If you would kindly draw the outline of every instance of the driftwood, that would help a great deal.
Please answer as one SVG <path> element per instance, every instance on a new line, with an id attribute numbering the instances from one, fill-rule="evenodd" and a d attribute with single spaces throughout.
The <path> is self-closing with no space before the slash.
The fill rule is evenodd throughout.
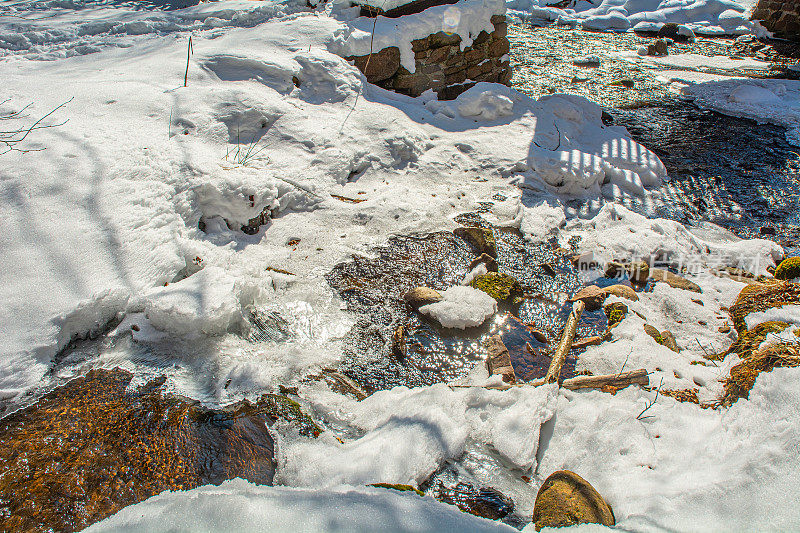
<path id="1" fill-rule="evenodd" d="M 634 384 L 642 386 L 649 386 L 649 381 L 648 372 L 644 369 L 641 369 L 632 371 L 614 374 L 591 376 L 577 376 L 563 381 L 561 386 L 570 390 L 575 390 L 585 388 L 601 388 L 605 386 L 611 386 L 617 388 L 622 388 Z"/>
<path id="2" fill-rule="evenodd" d="M 560 373 L 575 336 L 577 325 L 585 306 L 582 301 L 576 301 L 574 305 L 566 324 L 560 341 L 553 355 L 549 369 L 544 379 L 544 383 L 554 383 L 559 381 Z"/>
<path id="3" fill-rule="evenodd" d="M 354 396 L 359 402 L 369 396 L 363 391 L 359 387 L 353 380 L 341 373 L 332 369 L 323 369 L 323 375 L 332 381 L 331 385 L 335 386 L 341 393 L 348 393 Z"/>
<path id="4" fill-rule="evenodd" d="M 631 385 L 649 386 L 649 380 L 648 372 L 644 368 L 632 371 L 606 375 L 578 376 L 564 380 L 561 384 L 562 387 L 571 390 L 576 390 L 584 388 L 594 388 L 599 389 L 605 386 L 611 386 L 619 389 Z M 543 385 L 544 381 L 540 379 L 532 382 L 513 385 L 508 384 L 485 386 L 486 389 L 508 390 L 514 387 L 539 386 Z M 451 385 L 451 388 L 470 388 L 475 387 L 468 385 Z"/>

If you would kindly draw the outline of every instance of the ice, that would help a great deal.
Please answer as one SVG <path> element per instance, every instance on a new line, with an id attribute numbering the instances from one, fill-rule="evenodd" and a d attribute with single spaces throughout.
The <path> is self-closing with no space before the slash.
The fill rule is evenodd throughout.
<path id="1" fill-rule="evenodd" d="M 480 325 L 497 311 L 496 301 L 483 291 L 467 286 L 453 286 L 442 292 L 442 300 L 419 308 L 420 312 L 431 317 L 439 322 L 443 327 L 463 329 Z"/>
<path id="2" fill-rule="evenodd" d="M 301 439 L 284 442 L 279 460 L 278 475 L 281 483 L 294 486 L 332 487 L 341 484 L 362 484 L 379 482 L 413 484 L 420 484 L 447 460 L 459 457 L 468 442 L 479 442 L 491 446 L 516 467 L 527 471 L 535 466 L 541 424 L 552 416 L 556 388 L 551 386 L 518 388 L 507 391 L 488 390 L 480 388 L 451 389 L 445 384 L 410 389 L 401 387 L 375 393 L 360 402 L 321 390 L 304 389 L 315 410 L 360 431 L 363 436 L 341 443 L 328 434 L 315 440 Z"/>
<path id="3" fill-rule="evenodd" d="M 219 487 L 207 486 L 184 492 L 165 492 L 136 505 L 128 507 L 107 519 L 86 529 L 87 533 L 141 531 L 166 532 L 227 531 L 231 532 L 340 531 L 369 532 L 373 531 L 404 532 L 434 531 L 451 532 L 465 531 L 513 533 L 516 529 L 501 523 L 476 517 L 428 497 L 381 488 L 342 486 L 325 490 L 259 486 L 240 479 L 223 482 Z"/>

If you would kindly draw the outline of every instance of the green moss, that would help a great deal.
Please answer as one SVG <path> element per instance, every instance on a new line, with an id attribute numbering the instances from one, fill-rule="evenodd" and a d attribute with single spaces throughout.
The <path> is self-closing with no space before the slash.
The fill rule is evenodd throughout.
<path id="1" fill-rule="evenodd" d="M 778 321 L 769 321 L 757 325 L 749 330 L 742 332 L 732 346 L 723 354 L 719 358 L 724 358 L 725 355 L 732 353 L 738 354 L 741 359 L 748 359 L 770 333 L 778 333 L 784 330 L 789 326 L 787 323 Z"/>
<path id="2" fill-rule="evenodd" d="M 312 418 L 303 412 L 301 406 L 296 402 L 285 396 L 273 394 L 265 394 L 259 399 L 256 407 L 262 413 L 274 420 L 284 420 L 289 422 L 298 427 L 300 433 L 304 435 L 317 437 L 323 430 L 314 422 Z"/>
<path id="3" fill-rule="evenodd" d="M 754 312 L 763 311 L 770 308 L 781 307 L 788 304 L 795 304 L 800 303 L 800 284 L 774 280 L 763 283 L 753 283 L 744 287 L 729 310 L 733 320 L 734 327 L 740 335 L 747 330 L 745 319 L 747 315 Z"/>
<path id="4" fill-rule="evenodd" d="M 424 493 L 411 485 L 401 484 L 377 483 L 368 485 L 376 487 L 385 488 L 400 491 L 412 491 L 416 493 L 420 496 L 424 496 Z"/>
<path id="5" fill-rule="evenodd" d="M 518 304 L 524 300 L 524 292 L 519 282 L 513 277 L 505 273 L 489 272 L 489 273 L 475 277 L 470 284 L 471 287 L 478 289 L 488 294 L 499 302 Z"/>
<path id="6" fill-rule="evenodd" d="M 608 328 L 611 329 L 620 323 L 626 316 L 628 312 L 628 307 L 624 304 L 620 302 L 615 302 L 604 307 L 604 313 L 606 314 L 608 322 Z"/>
<path id="7" fill-rule="evenodd" d="M 777 279 L 784 280 L 794 279 L 800 276 L 800 257 L 791 257 L 783 260 L 777 267 L 773 276 Z"/>

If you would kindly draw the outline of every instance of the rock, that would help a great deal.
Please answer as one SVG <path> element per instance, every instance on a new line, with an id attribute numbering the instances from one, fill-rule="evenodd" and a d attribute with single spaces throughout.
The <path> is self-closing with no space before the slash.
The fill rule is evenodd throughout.
<path id="1" fill-rule="evenodd" d="M 539 330 L 535 329 L 531 329 L 533 330 L 530 330 L 531 335 L 539 342 L 544 344 L 548 344 L 548 340 L 545 334 Z"/>
<path id="2" fill-rule="evenodd" d="M 644 331 L 658 343 L 663 345 L 664 340 L 661 334 L 658 329 L 653 326 L 649 324 L 644 324 Z"/>
<path id="3" fill-rule="evenodd" d="M 626 265 L 626 270 L 631 281 L 638 284 L 643 285 L 646 283 L 649 276 L 650 266 L 644 261 L 638 261 Z"/>
<path id="4" fill-rule="evenodd" d="M 639 298 L 635 291 L 632 287 L 626 285 L 620 284 L 616 284 L 603 289 L 606 295 L 612 295 L 623 298 L 633 301 L 638 301 Z"/>
<path id="5" fill-rule="evenodd" d="M 563 470 L 552 473 L 545 481 L 537 494 L 533 515 L 533 520 L 537 531 L 545 527 L 566 527 L 584 523 L 596 523 L 608 526 L 615 526 L 615 518 L 612 509 L 597 491 L 585 480 L 571 471 Z"/>
<path id="6" fill-rule="evenodd" d="M 776 230 L 774 227 L 768 226 L 762 226 L 760 229 L 760 234 L 763 235 L 774 235 L 776 234 Z"/>
<path id="7" fill-rule="evenodd" d="M 685 42 L 694 38 L 694 35 L 688 27 L 672 23 L 666 23 L 658 30 L 658 37 L 663 38 L 669 38 L 676 42 Z"/>
<path id="8" fill-rule="evenodd" d="M 381 50 L 371 55 L 366 55 L 354 57 L 348 57 L 348 61 L 353 61 L 355 66 L 364 73 L 370 83 L 375 83 L 387 80 L 393 77 L 397 72 L 400 66 L 400 51 L 398 47 L 392 46 Z"/>
<path id="9" fill-rule="evenodd" d="M 600 308 L 607 295 L 606 291 L 595 285 L 588 285 L 577 292 L 573 297 L 569 299 L 570 302 L 583 301 L 588 311 L 596 310 Z"/>
<path id="10" fill-rule="evenodd" d="M 611 261 L 606 264 L 604 272 L 604 276 L 608 278 L 620 278 L 625 272 L 625 265 L 619 262 Z"/>
<path id="11" fill-rule="evenodd" d="M 453 232 L 456 236 L 463 239 L 475 247 L 479 253 L 484 253 L 494 258 L 497 257 L 496 241 L 495 241 L 492 230 L 488 228 L 472 227 L 459 227 Z"/>
<path id="12" fill-rule="evenodd" d="M 676 342 L 674 335 L 668 330 L 665 330 L 661 332 L 662 341 L 663 339 L 662 345 L 668 348 L 677 353 L 681 351 L 680 350 Z"/>
<path id="13" fill-rule="evenodd" d="M 731 327 L 727 325 L 724 325 L 720 327 L 719 326 L 718 331 L 721 333 L 725 334 L 730 333 L 731 329 Z"/>
<path id="14" fill-rule="evenodd" d="M 658 282 L 659 281 L 665 282 L 671 287 L 695 292 L 702 293 L 702 289 L 696 284 L 678 275 L 666 270 L 655 268 L 651 268 L 649 274 L 651 279 Z"/>
<path id="15" fill-rule="evenodd" d="M 403 300 L 414 309 L 417 309 L 422 306 L 425 305 L 438 302 L 442 300 L 441 294 L 435 290 L 424 286 L 420 286 L 410 290 L 403 296 Z"/>
<path id="16" fill-rule="evenodd" d="M 574 65 L 578 66 L 599 67 L 601 62 L 599 57 L 595 55 L 580 57 L 574 59 L 573 62 Z"/>
<path id="17" fill-rule="evenodd" d="M 487 357 L 486 364 L 490 376 L 498 375 L 502 376 L 502 380 L 507 383 L 512 384 L 516 384 L 516 377 L 514 369 L 512 365 L 509 353 L 506 347 L 499 336 L 495 335 L 486 340 Z"/>
<path id="18" fill-rule="evenodd" d="M 607 317 L 608 325 L 608 330 L 619 324 L 627 315 L 628 309 L 626 305 L 620 302 L 615 302 L 604 307 L 604 312 Z"/>
<path id="19" fill-rule="evenodd" d="M 698 299 L 692 299 L 692 302 L 697 304 L 701 306 L 704 306 L 704 304 L 702 300 Z"/>
<path id="20" fill-rule="evenodd" d="M 785 280 L 789 280 L 800 277 L 800 257 L 789 257 L 780 262 L 776 268 L 774 275 L 775 279 Z"/>
<path id="21" fill-rule="evenodd" d="M 477 276 L 470 282 L 470 286 L 480 290 L 488 294 L 500 303 L 518 304 L 522 302 L 524 298 L 524 292 L 519 282 L 513 277 L 505 273 L 493 272 Z"/>
<path id="22" fill-rule="evenodd" d="M 659 56 L 663 56 L 668 54 L 668 46 L 665 40 L 661 39 L 657 39 L 653 44 L 655 55 Z"/>
<path id="23" fill-rule="evenodd" d="M 619 86 L 627 88 L 633 88 L 635 84 L 634 81 L 628 78 L 624 78 L 622 79 L 613 81 L 608 84 L 608 86 Z"/>
<path id="24" fill-rule="evenodd" d="M 438 501 L 457 506 L 461 511 L 492 520 L 498 520 L 506 516 L 514 510 L 514 503 L 511 499 L 492 487 L 484 487 L 478 488 L 469 483 L 460 482 L 453 487 L 445 487 L 441 482 L 434 492 L 434 496 Z"/>
<path id="25" fill-rule="evenodd" d="M 395 357 L 402 360 L 406 357 L 407 351 L 405 329 L 403 324 L 397 326 L 392 335 L 392 352 Z"/>
<path id="26" fill-rule="evenodd" d="M 539 265 L 542 269 L 546 275 L 550 276 L 551 277 L 555 277 L 556 273 L 556 271 L 552 264 L 547 263 L 543 263 Z"/>
<path id="27" fill-rule="evenodd" d="M 478 265 L 482 263 L 486 266 L 487 271 L 492 272 L 498 272 L 498 265 L 495 258 L 483 252 L 479 257 L 472 261 L 469 266 L 470 270 L 474 269 Z"/>
<path id="28" fill-rule="evenodd" d="M 591 346 L 598 345 L 602 343 L 604 339 L 600 336 L 592 336 L 582 339 L 578 340 L 572 343 L 571 348 L 574 349 L 582 349 Z"/>

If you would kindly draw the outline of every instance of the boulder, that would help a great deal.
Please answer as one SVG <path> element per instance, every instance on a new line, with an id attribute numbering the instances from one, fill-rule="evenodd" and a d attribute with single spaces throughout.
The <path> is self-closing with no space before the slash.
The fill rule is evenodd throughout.
<path id="1" fill-rule="evenodd" d="M 628 312 L 628 309 L 626 305 L 620 302 L 615 302 L 604 307 L 604 313 L 606 314 L 608 323 L 608 330 L 619 324 L 626 316 Z"/>
<path id="2" fill-rule="evenodd" d="M 655 268 L 651 268 L 649 274 L 652 280 L 666 282 L 670 287 L 702 293 L 702 289 L 696 284 L 678 275 L 666 270 Z"/>
<path id="3" fill-rule="evenodd" d="M 393 77 L 397 72 L 400 66 L 400 51 L 398 47 L 392 46 L 381 50 L 370 55 L 356 56 L 348 57 L 347 59 L 354 62 L 354 64 L 360 71 L 364 73 L 370 83 L 375 83 L 387 80 Z"/>
<path id="4" fill-rule="evenodd" d="M 496 242 L 491 228 L 469 227 L 458 227 L 453 233 L 458 237 L 463 239 L 475 247 L 479 253 L 488 255 L 494 258 L 498 257 L 497 256 Z"/>
<path id="5" fill-rule="evenodd" d="M 681 351 L 680 350 L 676 342 L 674 335 L 668 330 L 665 330 L 661 332 L 662 341 L 663 339 L 662 345 L 677 353 Z"/>
<path id="6" fill-rule="evenodd" d="M 403 295 L 403 300 L 414 309 L 417 309 L 422 306 L 429 304 L 438 302 L 442 300 L 442 296 L 438 291 L 424 286 L 420 286 L 410 290 Z"/>
<path id="7" fill-rule="evenodd" d="M 584 523 L 596 523 L 608 526 L 615 526 L 615 518 L 612 509 L 597 491 L 585 480 L 571 471 L 563 470 L 552 473 L 545 481 L 537 494 L 533 515 L 533 520 L 537 531 L 545 527 L 566 527 Z"/>

